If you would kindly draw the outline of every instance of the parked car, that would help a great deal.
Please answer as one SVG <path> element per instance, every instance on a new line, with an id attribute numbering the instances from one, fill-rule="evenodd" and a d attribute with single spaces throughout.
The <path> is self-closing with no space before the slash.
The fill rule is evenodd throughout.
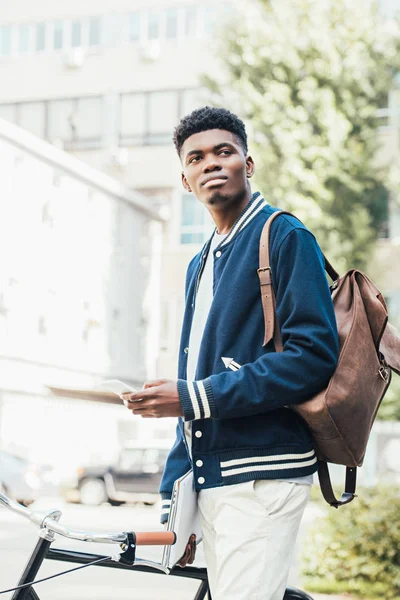
<path id="1" fill-rule="evenodd" d="M 47 465 L 37 465 L 25 459 L 10 453 L 0 450 L 0 490 L 11 498 L 27 506 L 36 500 L 40 494 L 49 493 L 49 488 L 54 492 L 55 486 L 54 473 L 51 467 Z"/>
<path id="2" fill-rule="evenodd" d="M 123 447 L 116 463 L 105 466 L 85 466 L 78 469 L 75 489 L 78 501 L 86 505 L 99 505 L 107 501 L 112 505 L 117 506 L 127 502 L 143 502 L 147 504 L 153 504 L 157 501 L 159 484 L 170 447 L 152 445 L 148 446 L 133 444 Z M 72 494 L 67 494 L 68 499 L 74 499 Z"/>

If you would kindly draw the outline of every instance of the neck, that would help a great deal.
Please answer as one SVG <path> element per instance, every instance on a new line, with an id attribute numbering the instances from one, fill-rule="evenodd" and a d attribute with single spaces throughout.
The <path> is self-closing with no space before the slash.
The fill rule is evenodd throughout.
<path id="1" fill-rule="evenodd" d="M 252 196 L 250 185 L 246 190 L 245 194 L 238 197 L 232 197 L 221 203 L 207 207 L 212 217 L 217 229 L 218 234 L 228 234 L 239 216 L 250 201 Z"/>

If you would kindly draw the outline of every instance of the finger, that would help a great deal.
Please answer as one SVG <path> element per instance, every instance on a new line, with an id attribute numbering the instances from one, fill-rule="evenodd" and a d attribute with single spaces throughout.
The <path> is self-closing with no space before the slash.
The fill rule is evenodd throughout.
<path id="1" fill-rule="evenodd" d="M 132 408 L 131 406 L 131 410 L 132 414 L 141 416 L 147 414 L 148 414 L 153 410 L 149 407 L 145 408 L 139 407 Z"/>
<path id="2" fill-rule="evenodd" d="M 138 391 L 127 394 L 127 396 L 128 400 L 132 402 L 139 401 L 145 398 L 149 398 L 154 397 L 154 390 L 153 388 L 149 388 L 147 389 Z"/>
<path id="3" fill-rule="evenodd" d="M 147 389 L 152 387 L 156 387 L 165 383 L 167 381 L 164 379 L 158 379 L 160 380 L 146 381 L 143 385 L 143 389 Z"/>
<path id="4" fill-rule="evenodd" d="M 154 400 L 147 400 L 145 399 L 141 401 L 128 401 L 127 404 L 128 408 L 133 411 L 136 410 L 140 411 L 148 409 L 154 407 Z"/>
<path id="5" fill-rule="evenodd" d="M 185 549 L 185 551 L 183 555 L 177 564 L 181 567 L 185 567 L 187 563 L 190 556 L 190 548 L 188 543 Z"/>

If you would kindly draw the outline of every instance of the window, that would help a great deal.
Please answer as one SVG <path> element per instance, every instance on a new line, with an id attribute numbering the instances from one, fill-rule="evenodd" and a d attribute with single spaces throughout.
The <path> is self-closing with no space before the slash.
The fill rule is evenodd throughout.
<path id="1" fill-rule="evenodd" d="M 177 37 L 177 16 L 178 14 L 176 9 L 168 9 L 166 13 L 166 35 L 167 39 L 176 39 Z"/>
<path id="2" fill-rule="evenodd" d="M 17 50 L 19 54 L 24 54 L 29 52 L 32 35 L 33 31 L 31 25 L 23 24 L 18 27 L 17 42 Z"/>
<path id="3" fill-rule="evenodd" d="M 0 118 L 3 118 L 9 121 L 16 123 L 16 105 L 14 104 L 0 104 Z"/>
<path id="4" fill-rule="evenodd" d="M 205 105 L 201 98 L 202 92 L 204 95 L 204 90 L 199 89 L 194 89 L 184 90 L 182 94 L 181 103 L 180 107 L 181 111 L 180 117 L 187 115 L 195 109 Z"/>
<path id="5" fill-rule="evenodd" d="M 45 106 L 44 102 L 29 102 L 19 104 L 19 113 L 18 124 L 25 129 L 40 137 L 45 137 Z"/>
<path id="6" fill-rule="evenodd" d="M 141 18 L 141 16 L 139 12 L 134 12 L 136 13 L 131 13 L 129 16 L 129 41 L 133 42 L 138 41 L 140 40 Z"/>
<path id="7" fill-rule="evenodd" d="M 185 36 L 190 37 L 195 37 L 197 30 L 197 10 L 195 6 L 185 7 Z"/>
<path id="8" fill-rule="evenodd" d="M 145 94 L 121 94 L 120 117 L 120 134 L 121 140 L 129 140 L 133 142 L 137 142 L 143 144 L 144 140 L 144 136 L 146 129 L 146 98 Z"/>
<path id="9" fill-rule="evenodd" d="M 98 17 L 92 17 L 89 21 L 89 46 L 93 46 L 100 45 L 101 40 L 100 37 L 100 18 Z"/>
<path id="10" fill-rule="evenodd" d="M 2 26 L 1 28 L 0 26 L 0 56 L 9 56 L 11 53 L 11 27 L 6 26 Z"/>
<path id="11" fill-rule="evenodd" d="M 102 134 L 102 97 L 90 97 L 88 98 L 82 98 L 78 100 L 75 116 L 76 122 L 76 138 L 79 140 L 96 140 L 101 138 Z"/>
<path id="12" fill-rule="evenodd" d="M 82 45 L 82 26 L 80 21 L 73 21 L 72 23 L 71 36 L 71 43 L 72 47 L 78 47 Z"/>
<path id="13" fill-rule="evenodd" d="M 111 47 L 119 47 L 124 39 L 124 34 L 126 29 L 125 24 L 126 19 L 123 15 L 115 14 L 110 14 L 105 17 L 104 38 L 104 45 Z"/>
<path id="14" fill-rule="evenodd" d="M 159 39 L 160 33 L 160 15 L 157 13 L 150 12 L 148 16 L 148 39 L 150 40 L 154 40 Z"/>
<path id="15" fill-rule="evenodd" d="M 59 139 L 64 140 L 72 140 L 76 139 L 76 131 L 77 127 L 76 123 L 75 106 L 75 102 L 69 98 L 65 100 L 54 100 L 49 103 L 48 122 L 48 137 L 52 142 Z"/>
<path id="16" fill-rule="evenodd" d="M 182 198 L 181 225 L 180 244 L 203 244 L 212 232 L 213 226 L 211 218 L 208 212 L 200 202 L 192 195 L 188 194 L 184 194 Z"/>
<path id="17" fill-rule="evenodd" d="M 204 8 L 204 31 L 206 35 L 212 35 L 217 21 L 217 10 L 215 6 L 209 6 Z"/>
<path id="18" fill-rule="evenodd" d="M 56 21 L 55 23 L 54 21 L 53 40 L 53 47 L 55 50 L 62 49 L 64 45 L 64 23 L 61 21 Z"/>
<path id="19" fill-rule="evenodd" d="M 44 51 L 46 46 L 46 24 L 44 23 L 39 23 L 37 24 L 36 25 L 36 51 Z"/>
<path id="20" fill-rule="evenodd" d="M 178 119 L 178 93 L 175 91 L 167 91 L 165 92 L 154 92 L 149 95 L 149 133 L 150 135 L 149 142 L 154 143 L 163 143 L 171 141 L 171 133 Z"/>

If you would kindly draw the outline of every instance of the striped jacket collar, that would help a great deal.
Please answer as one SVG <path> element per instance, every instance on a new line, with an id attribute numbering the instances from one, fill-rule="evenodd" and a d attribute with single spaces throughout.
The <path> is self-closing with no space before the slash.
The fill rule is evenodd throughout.
<path id="1" fill-rule="evenodd" d="M 268 205 L 260 192 L 254 192 L 250 201 L 245 207 L 233 225 L 228 235 L 221 243 L 218 247 L 223 247 L 232 241 L 251 221 L 262 209 Z M 217 230 L 215 229 L 211 237 L 206 244 L 204 249 L 206 254 L 207 253 L 213 236 Z"/>

